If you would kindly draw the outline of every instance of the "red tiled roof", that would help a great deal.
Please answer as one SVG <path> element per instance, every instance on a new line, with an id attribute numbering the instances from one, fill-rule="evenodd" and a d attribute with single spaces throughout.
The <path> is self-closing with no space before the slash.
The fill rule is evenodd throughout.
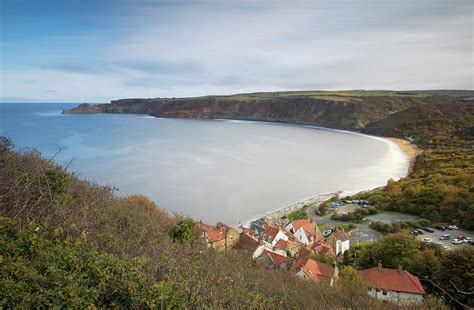
<path id="1" fill-rule="evenodd" d="M 304 264 L 303 270 L 307 277 L 313 281 L 318 283 L 323 282 L 330 282 L 331 279 L 334 273 L 334 269 L 331 265 L 323 263 L 318 262 L 312 259 L 308 259 L 308 260 L 305 265 Z"/>
<path id="2" fill-rule="evenodd" d="M 266 235 L 271 238 L 273 239 L 277 234 L 279 230 L 278 228 L 272 225 L 268 225 L 266 228 Z"/>
<path id="3" fill-rule="evenodd" d="M 301 228 L 301 227 L 305 225 L 313 223 L 308 219 L 299 219 L 301 220 L 296 220 L 291 223 L 293 227 L 295 232 Z"/>
<path id="4" fill-rule="evenodd" d="M 202 229 L 205 234 L 211 243 L 222 240 L 225 238 L 225 233 L 229 228 L 227 225 L 220 222 L 218 222 L 216 227 L 213 227 L 207 224 L 203 223 L 199 223 L 197 224 L 200 229 Z"/>
<path id="5" fill-rule="evenodd" d="M 285 250 L 288 242 L 286 240 L 282 239 L 281 239 L 275 244 L 275 248 L 277 248 L 281 250 Z"/>
<path id="6" fill-rule="evenodd" d="M 234 249 L 241 250 L 239 249 L 250 250 L 254 250 L 258 247 L 259 243 L 257 239 L 249 235 L 248 235 L 244 232 L 243 231 L 240 235 L 239 239 L 236 244 L 235 243 Z"/>
<path id="7" fill-rule="evenodd" d="M 298 258 L 293 264 L 291 268 L 291 271 L 295 272 L 299 272 L 300 271 L 301 267 L 303 267 L 305 263 L 305 260 L 302 258 Z"/>
<path id="8" fill-rule="evenodd" d="M 394 291 L 411 293 L 418 294 L 424 294 L 425 292 L 418 278 L 410 273 L 406 271 L 400 271 L 396 269 L 382 268 L 380 272 L 377 267 L 369 269 L 361 270 L 359 272 L 361 276 L 367 283 L 368 287 Z"/>
<path id="9" fill-rule="evenodd" d="M 348 234 L 342 231 L 336 231 L 335 233 L 331 235 L 327 238 L 327 242 L 333 246 L 334 248 L 337 240 L 345 241 L 349 240 L 349 238 Z"/>
<path id="10" fill-rule="evenodd" d="M 323 239 L 323 237 L 319 229 L 316 224 L 312 220 L 308 219 L 299 219 L 301 220 L 296 220 L 292 222 L 291 223 L 294 229 L 294 232 L 298 231 L 301 228 L 303 228 L 308 238 L 313 236 L 315 240 L 319 240 Z"/>
<path id="11" fill-rule="evenodd" d="M 327 243 L 323 240 L 319 240 L 319 241 L 311 243 L 305 247 L 307 248 L 307 249 L 311 251 L 311 250 L 317 253 L 317 254 L 321 254 L 324 255 L 331 251 L 333 251 L 333 247 Z"/>
<path id="12" fill-rule="evenodd" d="M 267 253 L 275 264 L 279 266 L 282 264 L 290 261 L 289 258 L 286 257 L 273 252 L 267 251 L 263 251 Z"/>

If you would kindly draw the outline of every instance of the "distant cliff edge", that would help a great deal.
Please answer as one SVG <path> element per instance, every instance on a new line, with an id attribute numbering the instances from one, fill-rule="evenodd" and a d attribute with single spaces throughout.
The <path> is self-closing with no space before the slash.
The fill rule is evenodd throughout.
<path id="1" fill-rule="evenodd" d="M 108 104 L 101 104 L 93 105 L 85 103 L 62 112 L 66 114 L 117 113 L 132 114 L 146 114 L 158 117 L 183 118 L 228 119 L 287 122 L 296 124 L 313 125 L 332 128 L 363 131 L 371 124 L 382 121 L 395 114 L 417 106 L 437 104 L 446 105 L 466 104 L 471 101 L 462 99 L 473 95 L 471 91 L 460 91 L 462 96 L 454 91 L 439 94 L 434 91 L 422 93 L 418 92 L 367 91 L 319 92 L 291 92 L 243 94 L 228 96 L 215 96 L 188 98 L 121 99 L 112 101 Z"/>

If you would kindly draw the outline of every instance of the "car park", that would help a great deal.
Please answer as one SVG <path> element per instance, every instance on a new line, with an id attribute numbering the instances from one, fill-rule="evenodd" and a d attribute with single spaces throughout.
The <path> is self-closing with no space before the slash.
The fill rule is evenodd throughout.
<path id="1" fill-rule="evenodd" d="M 430 238 L 425 238 L 421 241 L 428 243 L 431 243 L 432 241 L 432 239 Z"/>
<path id="2" fill-rule="evenodd" d="M 450 235 L 446 234 L 444 235 L 443 235 L 438 239 L 443 240 L 449 240 L 451 238 Z"/>
<path id="3" fill-rule="evenodd" d="M 431 233 L 435 232 L 433 231 L 435 230 L 429 227 L 423 227 L 422 229 L 427 232 Z"/>
<path id="4" fill-rule="evenodd" d="M 464 243 L 463 242 L 463 241 L 458 239 L 454 239 L 453 238 L 452 243 L 456 245 Z"/>

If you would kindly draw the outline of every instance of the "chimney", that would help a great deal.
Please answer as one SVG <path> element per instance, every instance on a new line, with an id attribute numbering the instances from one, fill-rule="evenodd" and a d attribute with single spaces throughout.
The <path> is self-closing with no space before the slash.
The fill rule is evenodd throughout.
<path id="1" fill-rule="evenodd" d="M 398 265 L 398 271 L 400 274 L 403 273 L 403 269 L 402 265 Z"/>
<path id="2" fill-rule="evenodd" d="M 313 219 L 311 217 L 309 220 L 310 223 L 313 223 Z"/>
<path id="3" fill-rule="evenodd" d="M 378 265 L 378 271 L 381 272 L 382 270 L 382 262 L 383 261 L 379 260 Z"/>

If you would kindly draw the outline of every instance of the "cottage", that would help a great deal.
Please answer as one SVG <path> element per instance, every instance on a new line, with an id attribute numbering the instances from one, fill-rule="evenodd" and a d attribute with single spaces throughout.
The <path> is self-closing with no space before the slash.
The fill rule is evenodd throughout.
<path id="1" fill-rule="evenodd" d="M 304 245 L 324 239 L 319 229 L 315 223 L 310 219 L 301 219 L 292 222 L 288 224 L 285 228 L 285 230 L 293 234 L 296 240 Z"/>
<path id="2" fill-rule="evenodd" d="M 296 274 L 301 278 L 310 280 L 316 283 L 327 283 L 332 285 L 337 279 L 338 275 L 338 270 L 332 266 L 328 264 L 319 262 L 309 258 L 303 266 L 301 260 L 295 261 L 295 265 L 300 268 Z"/>
<path id="3" fill-rule="evenodd" d="M 350 243 L 348 234 L 342 231 L 336 231 L 335 233 L 328 237 L 326 241 L 333 249 L 336 256 L 341 254 L 342 255 L 346 251 L 348 251 L 350 247 Z"/>
<path id="4" fill-rule="evenodd" d="M 211 226 L 207 224 L 201 222 L 197 224 L 198 229 L 202 231 L 202 236 L 208 246 L 217 250 L 218 251 L 222 251 L 232 249 L 240 237 L 237 231 L 223 223 L 218 222 L 216 226 Z"/>
<path id="5" fill-rule="evenodd" d="M 232 249 L 245 251 L 249 251 L 253 252 L 259 245 L 259 243 L 258 239 L 253 236 L 253 234 L 248 234 L 247 232 L 243 231 L 240 235 L 238 240 Z"/>
<path id="6" fill-rule="evenodd" d="M 292 259 L 289 258 L 283 255 L 270 250 L 269 249 L 264 247 L 259 247 L 261 248 L 257 248 L 257 250 L 254 254 L 254 258 L 261 262 L 265 265 L 270 268 L 281 268 L 287 270 L 289 270 L 292 264 Z"/>
<path id="7" fill-rule="evenodd" d="M 361 278 L 366 282 L 369 289 L 369 295 L 375 298 L 395 302 L 399 304 L 403 303 L 418 302 L 422 302 L 425 292 L 420 282 L 419 278 L 406 271 L 401 268 L 397 269 L 382 268 L 382 264 L 380 261 L 378 267 L 376 267 L 359 271 Z"/>

